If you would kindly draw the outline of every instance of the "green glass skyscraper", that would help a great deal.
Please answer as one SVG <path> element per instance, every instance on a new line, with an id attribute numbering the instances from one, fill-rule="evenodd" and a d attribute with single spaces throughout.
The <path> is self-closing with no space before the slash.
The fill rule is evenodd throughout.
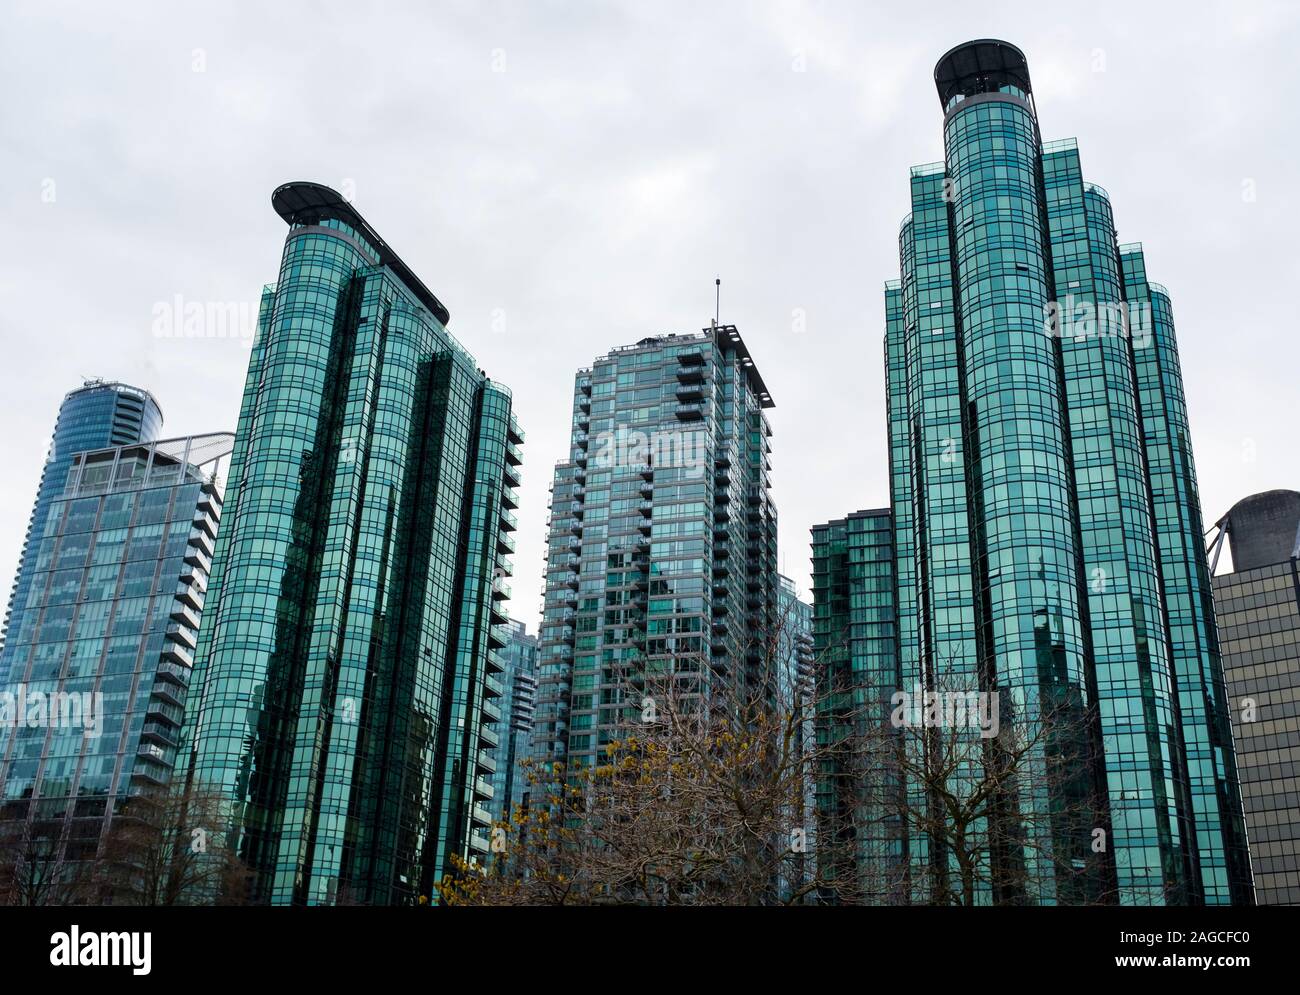
<path id="1" fill-rule="evenodd" d="M 934 73 L 944 117 L 945 161 L 911 170 L 912 211 L 899 233 L 902 280 L 886 287 L 886 354 L 898 604 L 918 606 L 916 621 L 899 619 L 899 677 L 904 687 L 963 687 L 1001 693 L 1004 719 L 1031 726 L 1047 714 L 1075 713 L 1099 760 L 1085 778 L 1054 778 L 1061 754 L 1045 743 L 1003 817 L 1022 826 L 1023 843 L 1003 848 L 994 858 L 1016 868 L 1014 889 L 990 885 L 987 901 L 1218 904 L 1250 902 L 1251 883 L 1181 382 L 1168 294 L 1147 280 L 1141 247 L 1117 245 L 1108 194 L 1083 179 L 1075 142 L 1042 143 L 1025 55 L 1004 41 L 982 40 L 958 46 L 941 58 Z M 1068 792 L 1088 796 L 1097 825 L 1062 819 Z M 924 839 L 912 839 L 912 860 L 943 861 Z"/>
<path id="2" fill-rule="evenodd" d="M 818 840 L 823 879 L 833 885 L 822 898 L 828 902 L 896 904 L 902 901 L 906 850 L 900 808 L 887 803 L 891 792 L 901 788 L 881 756 L 859 748 L 872 734 L 864 725 L 873 718 L 883 727 L 883 717 L 890 714 L 890 698 L 900 685 L 893 520 L 888 508 L 861 511 L 812 527 L 813 653 L 816 688 L 816 733 L 821 746 L 815 801 Z"/>
<path id="3" fill-rule="evenodd" d="M 191 742 L 190 780 L 230 797 L 237 849 L 255 874 L 255 898 L 275 904 L 402 904 L 431 895 L 451 856 L 486 849 L 493 747 L 497 744 L 507 588 L 522 437 L 507 389 L 489 379 L 446 329 L 450 314 L 344 197 L 316 183 L 291 183 L 274 191 L 273 206 L 289 226 L 277 286 L 265 290 L 237 430 L 224 528 L 218 542 L 194 673 L 201 690 Z"/>

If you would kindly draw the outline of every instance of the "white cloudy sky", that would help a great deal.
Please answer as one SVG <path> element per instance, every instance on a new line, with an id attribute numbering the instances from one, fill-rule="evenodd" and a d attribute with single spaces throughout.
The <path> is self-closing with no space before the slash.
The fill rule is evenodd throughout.
<path id="1" fill-rule="evenodd" d="M 1293 288 L 1300 284 L 1297 175 L 1300 25 L 1287 3 L 870 3 L 850 0 L 804 3 L 393 3 L 369 13 L 358 3 L 4 3 L 0 8 L 0 313 L 6 393 L 0 412 L 6 471 L 0 481 L 0 599 L 7 593 L 59 399 L 85 376 L 125 379 L 160 397 L 168 436 L 233 428 L 248 352 L 234 341 L 168 341 L 151 335 L 154 304 L 171 300 L 256 303 L 259 287 L 275 278 L 285 228 L 268 204 L 272 188 L 289 179 L 352 186 L 358 208 L 452 310 L 451 327 L 493 377 L 511 385 L 528 438 L 513 614 L 536 624 L 549 467 L 566 452 L 573 371 L 609 347 L 660 332 L 697 330 L 712 316 L 714 274 L 723 277 L 722 318 L 739 325 L 774 395 L 774 463 L 783 568 L 807 588 L 809 526 L 858 508 L 887 504 L 881 283 L 897 275 L 896 229 L 907 208 L 907 167 L 941 158 L 941 117 L 930 74 L 939 54 L 970 37 L 1003 37 L 1027 51 L 1045 138 L 1078 137 L 1086 174 L 1111 192 L 1122 240 L 1145 242 L 1152 277 L 1172 290 L 1207 520 L 1243 495 L 1269 487 L 1298 487 Z"/>

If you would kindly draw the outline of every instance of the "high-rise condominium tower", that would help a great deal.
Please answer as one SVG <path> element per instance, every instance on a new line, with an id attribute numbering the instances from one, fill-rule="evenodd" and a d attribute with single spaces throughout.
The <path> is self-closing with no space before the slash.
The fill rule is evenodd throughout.
<path id="1" fill-rule="evenodd" d="M 509 821 L 516 808 L 524 803 L 530 790 L 527 771 L 519 765 L 530 756 L 536 693 L 538 644 L 536 636 L 528 633 L 525 623 L 511 619 L 505 630 L 508 642 L 500 654 L 505 664 L 505 671 L 501 679 L 503 696 L 499 706 L 504 718 L 497 732 L 500 739 L 494 753 L 495 769 L 490 777 L 493 789 L 492 810 L 496 818 Z"/>
<path id="2" fill-rule="evenodd" d="M 1164 288 L 1148 281 L 1141 246 L 1117 244 L 1108 193 L 1083 179 L 1075 142 L 1042 143 L 1026 57 L 1005 41 L 983 40 L 960 45 L 941 58 L 934 73 L 943 114 L 945 161 L 911 170 L 911 213 L 900 230 L 901 283 L 886 286 L 886 350 L 899 606 L 917 606 L 917 619 L 900 619 L 899 680 L 904 688 L 997 690 L 1003 722 L 1028 730 L 1050 715 L 1054 730 L 1037 742 L 998 825 L 985 896 L 990 901 L 1226 904 L 1251 901 L 1250 874 L 1170 300 Z M 950 856 L 913 838 L 911 858 L 940 867 Z M 1081 749 L 1096 757 L 1087 773 L 1065 769 Z"/>
<path id="3" fill-rule="evenodd" d="M 265 290 L 238 425 L 225 525 L 220 534 L 195 669 L 201 690 L 192 743 L 191 780 L 230 797 L 239 852 L 255 873 L 256 898 L 276 904 L 406 903 L 428 895 L 452 856 L 487 846 L 492 748 L 497 742 L 506 587 L 522 437 L 507 389 L 491 380 L 447 331 L 448 311 L 342 195 L 313 183 L 291 183 L 274 191 L 273 206 L 289 226 L 277 286 Z"/>
<path id="4" fill-rule="evenodd" d="M 221 464 L 231 453 L 232 435 L 225 433 L 92 450 L 68 455 L 64 482 L 44 507 L 44 524 L 30 559 L 29 597 L 8 642 L 9 680 L 0 683 L 6 721 L 0 725 L 0 839 L 34 841 L 51 866 L 95 858 L 104 834 L 137 793 L 165 788 L 171 781 L 191 678 L 192 659 L 222 502 Z"/>
<path id="5" fill-rule="evenodd" d="M 802 759 L 802 770 L 809 775 L 810 759 L 816 745 L 816 729 L 814 720 L 816 667 L 813 630 L 813 606 L 801 598 L 794 581 L 787 576 L 778 574 L 775 645 L 778 656 L 778 706 L 782 714 L 787 713 L 798 721 L 792 752 Z M 787 820 L 792 829 L 791 846 L 795 848 L 795 859 L 781 869 L 777 885 L 779 895 L 788 896 L 798 887 L 811 883 L 815 879 L 816 843 L 815 809 L 816 795 L 816 777 L 806 775 L 799 801 L 788 806 Z"/>
<path id="6" fill-rule="evenodd" d="M 5 638 L 21 626 L 34 567 L 31 561 L 41 542 L 50 505 L 64 488 L 74 453 L 156 439 L 161 434 L 162 416 L 158 403 L 147 391 L 122 383 L 91 380 L 66 395 L 61 405 L 30 520 L 20 563 L 5 620 Z M 0 645 L 0 681 L 4 681 L 11 655 Z"/>
<path id="7" fill-rule="evenodd" d="M 760 634 L 770 631 L 776 615 L 776 512 L 769 493 L 771 430 L 764 412 L 773 403 L 736 327 L 719 325 L 696 335 L 659 335 L 610 352 L 576 375 L 570 459 L 557 465 L 552 487 L 544 611 L 540 634 L 538 695 L 533 754 L 550 761 L 587 763 L 620 733 L 628 667 L 690 672 L 704 694 L 719 681 L 759 680 L 766 656 Z"/>

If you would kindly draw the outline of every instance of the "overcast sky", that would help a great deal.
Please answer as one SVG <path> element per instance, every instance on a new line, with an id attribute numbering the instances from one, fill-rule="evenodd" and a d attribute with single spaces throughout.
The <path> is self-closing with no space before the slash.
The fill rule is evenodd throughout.
<path id="1" fill-rule="evenodd" d="M 5 3 L 0 42 L 0 309 L 6 393 L 0 412 L 6 471 L 0 481 L 0 596 L 5 602 L 60 399 L 86 376 L 120 379 L 148 388 L 161 400 L 167 436 L 233 429 L 249 351 L 237 339 L 165 340 L 152 334 L 159 302 L 236 302 L 254 310 L 261 285 L 275 280 L 285 229 L 268 200 L 285 180 L 314 180 L 350 191 L 359 210 L 452 311 L 451 329 L 492 377 L 511 386 L 527 437 L 513 614 L 536 628 L 550 467 L 567 452 L 573 372 L 602 352 L 651 334 L 699 330 L 713 314 L 714 274 L 722 276 L 722 320 L 738 325 L 775 399 L 773 457 L 782 567 L 807 591 L 810 525 L 888 501 L 882 356 L 883 282 L 898 275 L 897 228 L 907 209 L 908 167 L 942 158 L 941 115 L 930 73 L 943 51 L 972 37 L 1003 37 L 1027 52 L 1044 139 L 1078 137 L 1086 177 L 1110 190 L 1121 240 L 1145 243 L 1149 273 L 1172 292 L 1207 527 L 1237 498 L 1272 486 L 1298 488 L 1295 289 L 1300 283 L 1298 15 L 1284 3 L 665 3 L 392 3 L 371 14 L 355 3 L 216 4 Z"/>

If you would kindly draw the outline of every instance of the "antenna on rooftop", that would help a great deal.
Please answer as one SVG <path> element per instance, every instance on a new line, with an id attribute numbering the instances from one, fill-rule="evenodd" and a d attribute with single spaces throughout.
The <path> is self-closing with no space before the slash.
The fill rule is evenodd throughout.
<path id="1" fill-rule="evenodd" d="M 715 277 L 715 316 L 713 320 L 713 328 L 718 328 L 720 317 L 720 277 Z"/>

